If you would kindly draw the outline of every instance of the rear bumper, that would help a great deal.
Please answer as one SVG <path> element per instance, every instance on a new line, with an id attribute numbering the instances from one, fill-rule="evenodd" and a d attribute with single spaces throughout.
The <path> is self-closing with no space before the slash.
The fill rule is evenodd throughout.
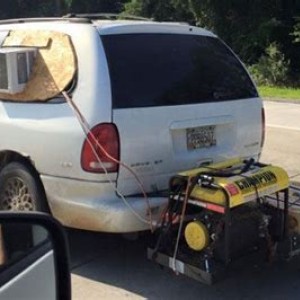
<path id="1" fill-rule="evenodd" d="M 148 230 L 150 229 L 150 224 L 137 218 L 120 197 L 117 196 L 113 188 L 109 182 L 95 182 L 76 180 L 42 175 L 41 178 L 44 186 L 51 211 L 54 217 L 60 221 L 63 225 L 74 228 L 96 231 L 121 233 Z M 149 209 L 145 199 L 141 197 L 126 197 L 129 206 L 145 220 L 149 220 Z M 163 210 L 167 203 L 167 198 L 161 197 L 154 197 L 149 199 L 152 215 L 152 221 L 157 222 Z"/>

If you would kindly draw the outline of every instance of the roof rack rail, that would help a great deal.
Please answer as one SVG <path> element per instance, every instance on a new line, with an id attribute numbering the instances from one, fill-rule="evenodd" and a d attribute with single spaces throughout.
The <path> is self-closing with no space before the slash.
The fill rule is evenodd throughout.
<path id="1" fill-rule="evenodd" d="M 61 18 L 44 17 L 46 18 L 26 18 L 10 19 L 0 20 L 0 24 L 4 24 L 23 23 L 35 22 L 54 21 L 65 21 L 83 23 L 91 23 L 91 20 L 88 18 L 77 18 L 79 17 L 73 18 L 69 18 L 71 19 L 59 17 Z"/>
<path id="2" fill-rule="evenodd" d="M 124 13 L 119 14 L 113 13 L 88 13 L 84 14 L 70 13 L 62 17 L 68 19 L 78 18 L 82 18 L 92 20 L 133 20 L 148 21 L 152 21 L 152 19 L 147 18 L 138 16 L 123 14 Z"/>

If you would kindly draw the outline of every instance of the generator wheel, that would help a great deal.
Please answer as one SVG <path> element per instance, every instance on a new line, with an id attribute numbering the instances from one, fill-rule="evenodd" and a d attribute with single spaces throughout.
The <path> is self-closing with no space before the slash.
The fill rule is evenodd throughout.
<path id="1" fill-rule="evenodd" d="M 49 212 L 48 207 L 46 203 L 45 195 L 40 183 L 36 178 L 32 171 L 24 164 L 17 162 L 12 162 L 3 168 L 0 173 L 0 210 L 17 211 L 36 211 Z"/>

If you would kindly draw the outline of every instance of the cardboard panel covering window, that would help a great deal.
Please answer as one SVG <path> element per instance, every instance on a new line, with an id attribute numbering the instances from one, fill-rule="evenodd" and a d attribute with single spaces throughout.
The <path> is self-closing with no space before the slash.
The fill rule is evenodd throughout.
<path id="1" fill-rule="evenodd" d="M 76 59 L 73 46 L 70 37 L 66 34 L 52 31 L 32 30 L 18 30 L 14 31 L 10 31 L 2 44 L 2 47 L 24 47 L 37 48 L 37 53 L 27 82 L 24 89 L 20 92 L 15 94 L 0 93 L 0 100 L 19 101 L 29 102 L 40 101 L 46 101 L 57 96 L 64 90 L 67 88 L 74 78 L 77 68 Z"/>

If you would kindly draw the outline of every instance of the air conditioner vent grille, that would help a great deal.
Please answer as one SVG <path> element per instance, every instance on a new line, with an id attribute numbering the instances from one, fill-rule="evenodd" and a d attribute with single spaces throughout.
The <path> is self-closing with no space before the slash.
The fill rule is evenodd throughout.
<path id="1" fill-rule="evenodd" d="M 14 47 L 4 47 L 0 49 L 0 92 L 3 93 L 15 94 L 23 91 L 28 80 L 34 61 L 36 54 L 36 48 Z"/>

